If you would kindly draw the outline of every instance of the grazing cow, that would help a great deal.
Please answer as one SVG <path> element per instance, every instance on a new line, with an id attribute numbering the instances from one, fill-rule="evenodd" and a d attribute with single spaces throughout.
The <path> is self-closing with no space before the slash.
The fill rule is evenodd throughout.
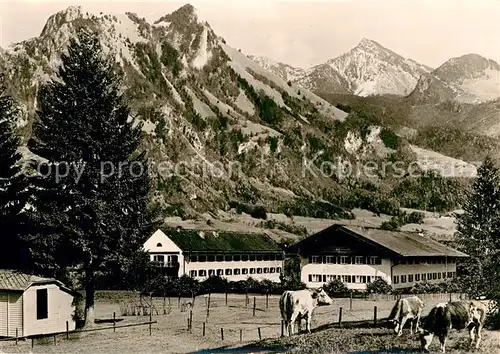
<path id="1" fill-rule="evenodd" d="M 333 301 L 322 288 L 314 290 L 309 289 L 294 291 L 285 291 L 280 298 L 280 309 L 283 320 L 289 336 L 293 335 L 295 322 L 299 321 L 303 318 L 306 319 L 306 329 L 310 334 L 311 330 L 311 323 L 313 310 L 318 306 L 327 305 L 331 305 Z"/>
<path id="2" fill-rule="evenodd" d="M 402 335 L 403 329 L 407 320 L 410 320 L 410 333 L 413 334 L 413 324 L 416 323 L 415 330 L 418 331 L 420 318 L 424 307 L 423 301 L 416 296 L 406 298 L 398 299 L 393 308 L 389 317 L 389 322 L 394 325 L 394 331 L 398 337 Z"/>
<path id="3" fill-rule="evenodd" d="M 422 348 L 427 351 L 434 336 L 437 335 L 440 342 L 442 352 L 444 353 L 446 340 L 449 330 L 453 329 L 460 330 L 467 328 L 469 330 L 470 346 L 475 340 L 475 348 L 479 348 L 479 342 L 481 338 L 481 330 L 483 326 L 487 310 L 485 305 L 478 301 L 469 301 L 464 300 L 445 303 L 441 303 L 432 308 L 429 314 L 426 318 L 420 331 L 420 337 Z"/>

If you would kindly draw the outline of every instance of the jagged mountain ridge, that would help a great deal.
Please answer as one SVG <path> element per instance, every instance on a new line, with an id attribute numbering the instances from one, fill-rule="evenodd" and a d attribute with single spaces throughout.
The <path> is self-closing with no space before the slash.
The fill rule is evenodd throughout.
<path id="1" fill-rule="evenodd" d="M 367 96 L 375 94 L 384 94 L 407 95 L 414 89 L 420 76 L 431 71 L 432 69 L 413 60 L 407 59 L 384 47 L 375 41 L 364 38 L 354 48 L 338 57 L 307 69 L 296 68 L 286 64 L 275 62 L 263 57 L 253 58 L 262 66 L 287 79 L 290 72 L 295 74 L 288 79 L 312 91 L 331 93 L 348 93 L 363 96 Z"/>
<path id="2" fill-rule="evenodd" d="M 464 103 L 470 103 L 475 104 L 494 100 L 500 98 L 500 65 L 494 61 L 475 54 L 467 54 L 462 56 L 450 59 L 433 71 L 421 77 L 410 97 L 416 102 L 432 102 L 437 103 L 448 100 L 452 100 Z"/>
<path id="3" fill-rule="evenodd" d="M 264 69 L 245 55 L 225 43 L 224 39 L 216 35 L 207 22 L 201 20 L 190 4 L 151 23 L 133 13 L 119 14 L 93 14 L 80 7 L 71 7 L 50 17 L 40 36 L 13 45 L 0 52 L 0 69 L 5 71 L 10 90 L 23 107 L 18 128 L 25 138 L 30 135 L 30 126 L 35 118 L 36 96 L 39 85 L 52 76 L 68 41 L 80 27 L 90 28 L 98 33 L 106 53 L 115 59 L 118 70 L 124 74 L 125 96 L 135 115 L 143 123 L 144 147 L 155 164 L 166 162 L 172 165 L 182 162 L 190 168 L 190 174 L 178 176 L 156 174 L 155 200 L 164 206 L 166 215 L 190 215 L 229 209 L 235 202 L 265 206 L 271 211 L 296 210 L 303 212 L 316 202 L 326 203 L 331 211 L 339 207 L 327 202 L 347 193 L 348 187 L 337 179 L 319 174 L 314 178 L 305 178 L 303 174 L 304 156 L 319 156 L 326 161 L 339 157 L 344 161 L 375 157 L 382 160 L 395 151 L 385 146 L 380 137 L 381 127 L 370 127 L 370 134 L 364 135 L 349 125 L 342 125 L 348 115 L 306 89 Z M 236 174 L 230 170 L 232 161 L 240 164 Z M 416 158 L 410 152 L 408 158 Z"/>

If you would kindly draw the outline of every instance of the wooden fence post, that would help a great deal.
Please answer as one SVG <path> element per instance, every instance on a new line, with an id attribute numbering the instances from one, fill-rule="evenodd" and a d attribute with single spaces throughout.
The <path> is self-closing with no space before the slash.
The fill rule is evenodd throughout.
<path id="1" fill-rule="evenodd" d="M 189 318 L 190 328 L 189 327 L 190 331 L 191 333 L 192 328 L 192 324 L 193 312 L 194 311 L 190 310 L 190 314 Z"/>
<path id="2" fill-rule="evenodd" d="M 351 289 L 350 296 L 350 309 L 352 312 L 353 297 L 353 293 Z"/>
<path id="3" fill-rule="evenodd" d="M 117 313 L 113 312 L 113 332 L 116 332 L 116 314 Z"/>
<path id="4" fill-rule="evenodd" d="M 377 306 L 374 306 L 374 325 L 377 325 Z"/>
<path id="5" fill-rule="evenodd" d="M 54 345 L 58 344 L 57 343 L 56 334 L 54 334 Z"/>
<path id="6" fill-rule="evenodd" d="M 339 323 L 339 327 L 341 327 L 342 317 L 342 307 L 340 307 L 339 310 L 339 317 L 338 321 Z"/>
<path id="7" fill-rule="evenodd" d="M 210 295 L 209 293 L 208 299 L 207 306 L 206 321 L 208 322 L 210 309 Z"/>
<path id="8" fill-rule="evenodd" d="M 187 329 L 189 332 L 190 328 L 190 320 L 191 319 L 187 318 Z"/>
<path id="9" fill-rule="evenodd" d="M 17 346 L 18 344 L 18 328 L 16 328 L 16 335 L 15 340 Z"/>
<path id="10" fill-rule="evenodd" d="M 281 320 L 281 337 L 284 337 L 284 322 L 285 321 Z"/>
<path id="11" fill-rule="evenodd" d="M 227 307 L 228 303 L 228 293 L 226 289 L 225 296 L 225 304 Z"/>
<path id="12" fill-rule="evenodd" d="M 150 309 L 149 318 L 149 331 L 151 337 L 152 334 L 152 296 L 151 299 Z"/>
<path id="13" fill-rule="evenodd" d="M 245 306 L 247 307 L 249 303 L 249 301 L 248 290 L 246 291 L 245 300 Z"/>
<path id="14" fill-rule="evenodd" d="M 268 304 L 269 306 L 269 301 L 268 303 L 269 298 L 269 294 L 267 292 L 266 295 L 266 308 L 267 310 L 269 308 Z"/>
<path id="15" fill-rule="evenodd" d="M 259 326 L 258 329 L 259 340 L 262 340 L 261 332 L 261 328 Z"/>
<path id="16" fill-rule="evenodd" d="M 240 342 L 242 342 L 242 329 L 238 330 L 240 331 Z"/>
<path id="17" fill-rule="evenodd" d="M 205 335 L 205 322 L 203 322 L 203 327 L 202 334 L 204 338 Z"/>
<path id="18" fill-rule="evenodd" d="M 31 343 L 31 347 L 34 348 L 34 338 L 32 338 Z"/>
<path id="19" fill-rule="evenodd" d="M 66 321 L 66 339 L 69 340 L 69 323 L 70 322 Z"/>
<path id="20" fill-rule="evenodd" d="M 254 296 L 253 311 L 253 316 L 255 316 L 256 306 L 256 297 Z"/>
<path id="21" fill-rule="evenodd" d="M 224 339 L 224 335 L 223 328 L 221 328 L 221 338 L 222 342 Z"/>
<path id="22" fill-rule="evenodd" d="M 180 299 L 181 297 L 179 292 L 178 297 L 178 308 L 180 308 Z"/>
<path id="23" fill-rule="evenodd" d="M 452 294 L 450 291 L 449 296 L 449 302 L 453 301 L 452 300 Z"/>

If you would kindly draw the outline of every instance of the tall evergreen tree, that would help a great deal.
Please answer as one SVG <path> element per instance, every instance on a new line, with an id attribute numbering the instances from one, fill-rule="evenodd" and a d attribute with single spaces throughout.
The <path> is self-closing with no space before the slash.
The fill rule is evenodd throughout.
<path id="1" fill-rule="evenodd" d="M 500 268 L 498 255 L 500 248 L 500 172 L 488 156 L 478 170 L 478 174 L 471 190 L 466 193 L 466 198 L 463 208 L 465 213 L 459 217 L 457 228 L 457 241 L 461 250 L 471 256 L 469 260 L 462 262 L 460 269 L 466 286 L 472 294 L 491 294 L 493 285 L 500 280 L 499 274 Z"/>
<path id="2" fill-rule="evenodd" d="M 25 179 L 20 166 L 21 155 L 18 150 L 20 142 L 20 138 L 16 136 L 14 131 L 17 109 L 11 96 L 6 95 L 6 88 L 4 84 L 4 76 L 0 73 L 0 231 L 3 245 L 0 249 L 0 268 L 20 269 L 24 270 L 27 266 L 26 254 L 24 252 L 24 246 L 20 239 L 23 222 L 21 212 L 25 204 L 26 189 Z"/>
<path id="3" fill-rule="evenodd" d="M 152 215 L 148 208 L 151 181 L 145 155 L 137 153 L 141 138 L 141 125 L 129 119 L 130 110 L 124 103 L 120 90 L 122 82 L 120 77 L 115 71 L 113 62 L 105 57 L 97 35 L 85 29 L 79 29 L 76 38 L 70 39 L 67 53 L 61 56 L 62 64 L 57 71 L 57 77 L 41 87 L 38 95 L 39 121 L 34 124 L 33 136 L 28 145 L 32 152 L 48 160 L 46 164 L 33 163 L 38 172 L 31 180 L 33 188 L 32 213 L 33 230 L 28 236 L 34 261 L 39 271 L 64 278 L 68 266 L 82 267 L 85 291 L 85 326 L 94 325 L 94 296 L 97 274 L 108 271 L 123 272 L 142 245 L 152 226 Z"/>

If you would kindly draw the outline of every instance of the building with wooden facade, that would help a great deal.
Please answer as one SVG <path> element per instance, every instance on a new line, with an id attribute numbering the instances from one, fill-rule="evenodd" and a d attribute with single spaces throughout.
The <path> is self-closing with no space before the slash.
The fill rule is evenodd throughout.
<path id="1" fill-rule="evenodd" d="M 418 234 L 338 225 L 333 225 L 291 246 L 287 252 L 300 255 L 301 261 L 301 279 L 309 287 L 318 287 L 334 279 L 338 279 L 345 283 L 349 289 L 358 290 L 365 290 L 367 284 L 379 277 L 383 278 L 396 289 L 412 287 L 416 283 L 424 281 L 433 282 L 439 282 L 456 277 L 456 263 L 468 255 L 440 243 Z"/>
<path id="2" fill-rule="evenodd" d="M 73 299 L 77 294 L 56 279 L 44 278 L 10 270 L 0 270 L 0 337 L 22 337 L 48 334 L 66 331 L 66 325 L 68 321 L 68 330 L 74 330 L 76 325 L 73 316 L 75 310 Z"/>

